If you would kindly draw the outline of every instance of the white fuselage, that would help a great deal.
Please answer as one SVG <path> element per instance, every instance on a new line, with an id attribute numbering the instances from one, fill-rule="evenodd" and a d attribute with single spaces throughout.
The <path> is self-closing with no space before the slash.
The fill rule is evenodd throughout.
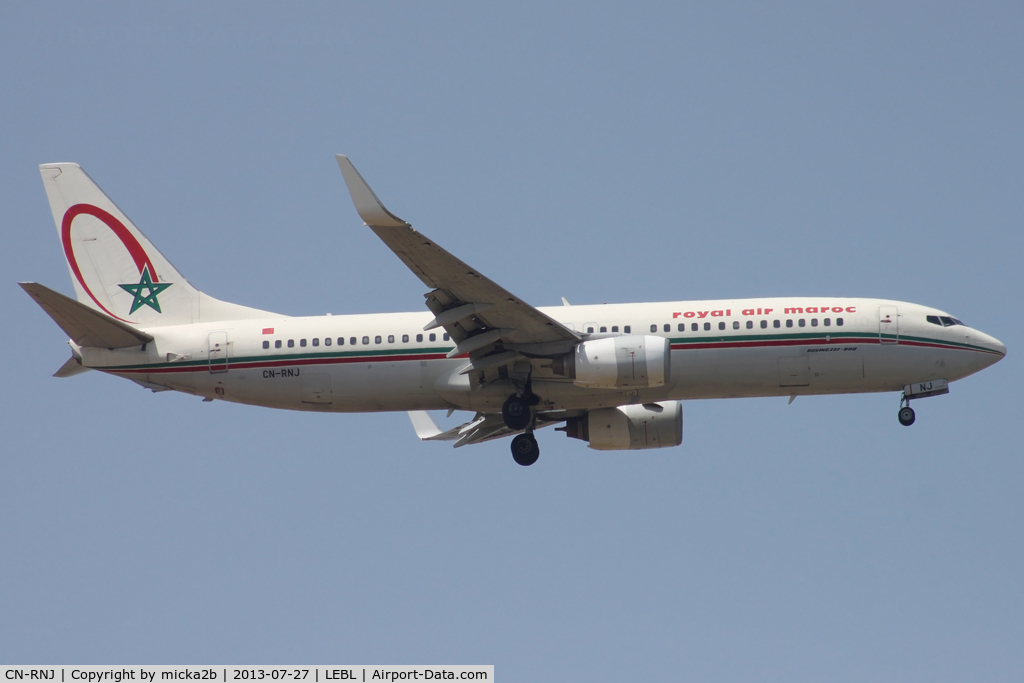
<path id="1" fill-rule="evenodd" d="M 627 334 L 659 335 L 671 343 L 671 379 L 661 388 L 630 390 L 585 388 L 552 373 L 543 360 L 533 361 L 532 388 L 543 410 L 578 410 L 668 400 L 898 391 L 908 384 L 938 379 L 955 381 L 1001 360 L 1006 348 L 994 338 L 964 325 L 945 326 L 928 322 L 927 317 L 948 316 L 944 311 L 887 299 L 809 298 L 727 300 L 552 307 L 539 310 L 588 338 Z M 155 340 L 140 349 L 77 349 L 84 365 L 132 379 L 155 389 L 168 388 L 209 398 L 284 409 L 344 412 L 447 409 L 454 408 L 494 413 L 514 389 L 510 380 L 498 380 L 471 391 L 468 377 L 459 374 L 469 359 L 445 357 L 455 346 L 440 329 L 424 332 L 430 312 L 273 318 L 147 328 Z"/>

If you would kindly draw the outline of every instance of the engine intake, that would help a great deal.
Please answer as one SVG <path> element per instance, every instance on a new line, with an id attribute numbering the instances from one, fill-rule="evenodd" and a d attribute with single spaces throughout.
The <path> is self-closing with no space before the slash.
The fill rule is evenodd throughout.
<path id="1" fill-rule="evenodd" d="M 590 448 L 598 450 L 636 450 L 677 446 L 681 444 L 683 435 L 682 408 L 680 402 L 666 402 L 592 410 L 580 417 L 569 419 L 563 429 L 569 437 L 587 441 Z"/>
<path id="2" fill-rule="evenodd" d="M 670 381 L 670 346 L 667 339 L 651 335 L 626 335 L 586 341 L 577 345 L 573 353 L 554 360 L 552 367 L 554 373 L 574 379 L 575 384 L 582 387 L 597 388 L 650 388 L 663 386 Z"/>

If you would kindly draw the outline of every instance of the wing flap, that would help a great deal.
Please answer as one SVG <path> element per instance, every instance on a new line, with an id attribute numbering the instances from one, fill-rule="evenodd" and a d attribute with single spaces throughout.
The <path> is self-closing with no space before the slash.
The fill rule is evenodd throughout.
<path id="1" fill-rule="evenodd" d="M 102 348 L 124 348 L 137 346 L 153 341 L 153 337 L 128 325 L 37 283 L 18 283 L 26 292 L 77 345 Z"/>

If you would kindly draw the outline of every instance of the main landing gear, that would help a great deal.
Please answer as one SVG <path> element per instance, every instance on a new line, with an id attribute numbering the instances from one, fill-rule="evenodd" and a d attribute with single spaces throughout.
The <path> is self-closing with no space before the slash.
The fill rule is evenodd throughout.
<path id="1" fill-rule="evenodd" d="M 540 451 L 536 439 L 532 433 L 525 433 L 516 436 L 512 441 L 511 445 L 511 449 L 514 461 L 521 466 L 529 466 L 533 464 L 538 460 Z"/>
<path id="2" fill-rule="evenodd" d="M 510 429 L 517 431 L 524 429 L 530 424 L 531 418 L 530 402 L 527 397 L 518 395 L 512 395 L 507 399 L 502 408 L 502 415 L 505 425 Z"/>
<path id="3" fill-rule="evenodd" d="M 910 401 L 904 394 L 901 398 L 900 407 L 898 413 L 898 419 L 901 425 L 906 426 L 911 426 L 915 421 L 916 417 L 915 412 L 909 405 Z"/>
<path id="4" fill-rule="evenodd" d="M 514 461 L 521 466 L 529 466 L 535 463 L 539 457 L 539 447 L 533 432 L 534 416 L 530 406 L 537 404 L 538 399 L 527 391 L 525 394 L 514 394 L 507 399 L 502 408 L 502 416 L 506 427 L 515 431 L 526 430 L 526 432 L 515 437 L 510 445 Z"/>

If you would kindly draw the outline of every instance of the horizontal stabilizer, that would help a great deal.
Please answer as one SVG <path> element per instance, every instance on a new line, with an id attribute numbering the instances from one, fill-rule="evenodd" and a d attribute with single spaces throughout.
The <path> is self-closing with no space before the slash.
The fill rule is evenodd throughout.
<path id="1" fill-rule="evenodd" d="M 67 378 L 90 371 L 90 368 L 83 366 L 76 357 L 72 357 L 59 368 L 53 375 L 53 377 L 60 378 Z"/>
<path id="2" fill-rule="evenodd" d="M 18 283 L 26 292 L 56 323 L 74 342 L 80 346 L 103 348 L 124 348 L 138 346 L 152 341 L 153 337 L 88 306 L 37 283 Z"/>

